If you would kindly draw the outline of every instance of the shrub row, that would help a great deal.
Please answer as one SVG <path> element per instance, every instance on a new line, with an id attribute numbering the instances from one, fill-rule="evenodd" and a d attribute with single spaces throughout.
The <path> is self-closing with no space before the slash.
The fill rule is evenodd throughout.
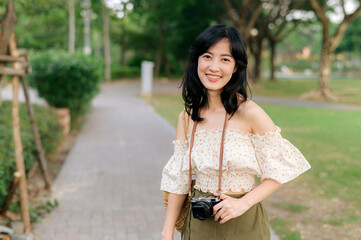
<path id="1" fill-rule="evenodd" d="M 140 78 L 141 74 L 141 70 L 140 67 L 124 67 L 117 65 L 112 65 L 111 73 L 113 81 L 114 80 L 116 80 L 120 78 Z"/>
<path id="2" fill-rule="evenodd" d="M 91 103 L 92 98 L 95 96 L 99 89 L 101 69 L 103 68 L 103 61 L 93 57 L 87 56 L 80 53 L 72 53 L 56 50 L 50 50 L 44 52 L 31 54 L 31 60 L 32 72 L 29 76 L 30 84 L 38 89 L 39 96 L 45 98 L 50 105 L 57 108 L 69 108 L 72 116 L 72 120 L 74 120 L 78 117 L 83 115 L 88 109 Z"/>
<path id="3" fill-rule="evenodd" d="M 13 139 L 12 128 L 12 107 L 10 101 L 4 101 L 0 107 L 0 206 L 2 206 L 8 193 L 8 190 L 12 183 L 13 179 L 13 174 L 16 170 Z M 49 153 L 55 150 L 58 143 L 61 139 L 61 129 L 59 125 L 55 111 L 51 109 L 37 105 L 33 105 L 34 108 L 35 118 L 45 153 Z M 28 172 L 36 159 L 36 150 L 33 136 L 30 123 L 25 104 L 20 104 L 20 114 L 21 134 L 25 167 Z"/>

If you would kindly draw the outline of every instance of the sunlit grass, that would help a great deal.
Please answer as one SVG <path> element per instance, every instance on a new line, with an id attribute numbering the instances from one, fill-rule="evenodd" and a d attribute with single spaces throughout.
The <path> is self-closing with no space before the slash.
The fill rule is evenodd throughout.
<path id="1" fill-rule="evenodd" d="M 272 227 L 282 240 L 300 240 L 301 238 L 300 233 L 297 231 L 291 231 L 290 229 L 292 224 L 288 221 L 278 218 L 274 218 L 276 219 L 271 220 L 270 224 L 271 222 Z"/>
<path id="2" fill-rule="evenodd" d="M 271 96 L 276 97 L 295 98 L 299 98 L 303 94 L 311 91 L 317 88 L 317 84 L 318 84 L 316 79 L 303 79 L 301 80 L 297 79 L 293 80 L 283 79 L 278 80 L 276 83 L 271 82 L 268 80 L 264 79 L 256 85 L 252 85 L 252 93 L 256 95 Z M 361 105 L 361 79 L 332 79 L 330 82 L 330 88 L 332 92 L 339 96 L 338 102 L 342 103 L 355 104 Z"/>

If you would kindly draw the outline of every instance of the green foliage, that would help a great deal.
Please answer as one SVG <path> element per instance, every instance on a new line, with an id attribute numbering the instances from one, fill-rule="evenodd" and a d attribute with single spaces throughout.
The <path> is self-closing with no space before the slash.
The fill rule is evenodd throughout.
<path id="1" fill-rule="evenodd" d="M 19 43 L 18 45 L 22 48 L 42 49 L 57 48 L 67 48 L 68 40 L 68 27 L 63 20 L 68 18 L 68 9 L 63 7 L 64 5 L 63 1 L 47 0 L 38 0 L 30 1 L 20 0 L 15 2 L 16 12 L 18 20 L 15 31 Z"/>
<path id="2" fill-rule="evenodd" d="M 340 44 L 336 49 L 335 52 L 338 53 L 347 52 L 355 54 L 361 54 L 361 38 L 360 40 L 361 30 L 360 26 L 361 24 L 361 16 L 357 17 L 354 21 L 349 24 L 345 34 Z"/>
<path id="3" fill-rule="evenodd" d="M 51 50 L 32 55 L 31 64 L 33 70 L 30 76 L 31 82 L 38 90 L 40 96 L 46 99 L 51 106 L 58 108 L 69 108 L 72 116 L 72 120 L 74 120 L 85 113 L 89 107 L 92 99 L 98 91 L 100 79 L 99 74 L 99 69 L 102 65 L 101 61 L 94 58 L 77 53 L 71 54 L 66 52 Z"/>
<path id="4" fill-rule="evenodd" d="M 16 169 L 15 163 L 14 148 L 12 133 L 12 107 L 11 102 L 5 101 L 0 108 L 0 185 L 0 206 L 3 204 L 8 192 L 8 190 L 13 180 L 13 174 Z M 61 131 L 56 114 L 53 110 L 37 105 L 33 105 L 35 114 L 35 118 L 45 153 L 49 153 L 55 150 L 57 145 L 61 138 Z M 30 123 L 25 104 L 20 104 L 20 111 L 21 135 L 22 140 L 23 153 L 26 170 L 28 172 L 36 158 L 36 150 Z"/>
<path id="5" fill-rule="evenodd" d="M 128 14 L 127 29 L 127 51 L 133 51 L 137 56 L 141 56 L 143 60 L 147 60 L 156 61 L 158 53 L 160 55 L 161 63 L 160 73 L 168 76 L 178 74 L 183 71 L 190 47 L 197 36 L 200 33 L 207 27 L 215 23 L 220 23 L 224 12 L 222 8 L 223 5 L 216 1 L 211 4 L 205 0 L 193 1 L 195 0 L 178 0 L 174 1 L 158 0 L 134 0 L 134 9 Z M 116 35 L 120 37 L 120 31 Z"/>
<path id="6" fill-rule="evenodd" d="M 48 214 L 54 209 L 59 206 L 59 203 L 57 199 L 52 200 L 54 201 L 49 200 L 45 203 L 33 208 L 30 208 L 30 218 L 31 222 L 41 222 L 42 218 L 47 214 Z"/>
<path id="7" fill-rule="evenodd" d="M 139 78 L 141 73 L 141 71 L 140 67 L 122 67 L 118 65 L 113 65 L 111 71 L 112 79 L 115 80 L 119 79 L 120 78 Z"/>

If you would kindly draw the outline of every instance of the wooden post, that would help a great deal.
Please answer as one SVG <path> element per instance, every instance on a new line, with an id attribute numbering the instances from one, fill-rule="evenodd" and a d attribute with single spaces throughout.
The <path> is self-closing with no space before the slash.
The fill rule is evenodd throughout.
<path id="1" fill-rule="evenodd" d="M 5 216 L 7 210 L 10 204 L 12 197 L 13 196 L 18 185 L 20 181 L 21 173 L 17 171 L 17 172 L 14 173 L 14 179 L 11 187 L 8 193 L 8 195 L 4 204 L 1 209 L 0 214 L 1 216 Z"/>
<path id="2" fill-rule="evenodd" d="M 20 199 L 22 216 L 22 220 L 24 224 L 24 233 L 31 233 L 30 220 L 28 201 L 27 182 L 25 172 L 25 166 L 23 156 L 20 127 L 19 110 L 18 92 L 19 88 L 19 81 L 18 76 L 12 76 L 13 92 L 12 114 L 13 132 L 14 146 L 16 162 L 17 172 L 18 170 L 21 174 L 19 187 L 20 191 Z M 10 50 L 10 54 L 16 58 L 18 54 L 16 50 L 15 36 L 13 32 L 9 44 Z M 14 69 L 21 69 L 21 63 L 17 62 L 12 63 Z"/>
<path id="3" fill-rule="evenodd" d="M 27 82 L 25 76 L 21 76 L 22 81 L 23 89 L 26 100 L 27 105 L 28 113 L 30 120 L 34 137 L 37 153 L 38 162 L 40 163 L 41 171 L 45 182 L 46 188 L 46 189 L 50 190 L 51 188 L 51 182 L 47 168 L 47 166 L 44 154 L 40 137 L 37 126 L 35 122 L 34 113 L 32 106 L 30 102 L 28 91 L 28 87 Z"/>

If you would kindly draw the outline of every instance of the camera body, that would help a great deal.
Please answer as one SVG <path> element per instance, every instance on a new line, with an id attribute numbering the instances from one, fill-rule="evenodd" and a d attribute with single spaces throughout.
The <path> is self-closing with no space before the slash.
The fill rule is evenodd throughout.
<path id="1" fill-rule="evenodd" d="M 196 198 L 191 200 L 192 209 L 193 217 L 196 219 L 200 220 L 204 220 L 210 217 L 214 216 L 213 211 L 213 207 L 217 204 L 222 201 L 222 200 L 217 197 L 211 196 L 207 197 L 202 197 Z"/>

